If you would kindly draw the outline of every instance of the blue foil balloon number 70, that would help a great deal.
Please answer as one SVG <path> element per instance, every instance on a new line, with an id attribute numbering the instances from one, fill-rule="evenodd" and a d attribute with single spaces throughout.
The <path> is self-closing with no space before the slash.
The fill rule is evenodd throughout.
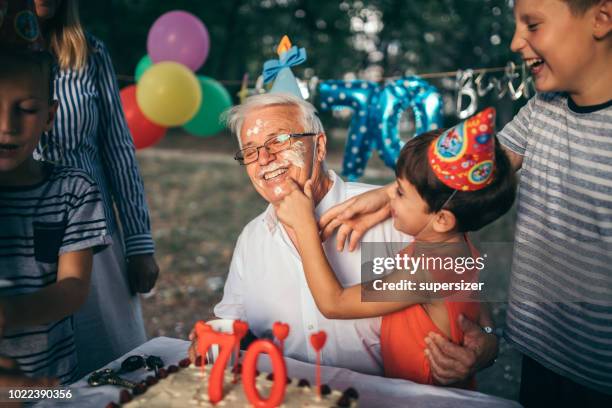
<path id="1" fill-rule="evenodd" d="M 349 81 L 331 80 L 322 82 L 319 87 L 321 110 L 353 108 L 353 114 L 349 128 L 343 163 L 342 174 L 350 180 L 355 180 L 362 176 L 373 150 L 377 149 L 380 156 L 388 167 L 393 168 L 404 142 L 399 138 L 399 121 L 402 113 L 408 109 L 412 109 L 415 120 L 415 135 L 441 127 L 443 122 L 442 107 L 442 99 L 436 88 L 419 78 L 412 76 L 399 79 L 380 88 L 376 82 L 359 80 Z"/>

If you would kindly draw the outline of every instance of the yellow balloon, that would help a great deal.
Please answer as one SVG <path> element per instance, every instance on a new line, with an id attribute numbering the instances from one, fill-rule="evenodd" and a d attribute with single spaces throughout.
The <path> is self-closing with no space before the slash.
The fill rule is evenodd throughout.
<path id="1" fill-rule="evenodd" d="M 201 87 L 198 80 L 191 70 L 179 63 L 168 61 L 164 61 L 151 66 L 142 76 L 137 85 L 136 95 L 138 106 L 146 117 L 153 122 L 164 127 L 180 126 L 192 119 L 199 109 L 202 99 Z"/>

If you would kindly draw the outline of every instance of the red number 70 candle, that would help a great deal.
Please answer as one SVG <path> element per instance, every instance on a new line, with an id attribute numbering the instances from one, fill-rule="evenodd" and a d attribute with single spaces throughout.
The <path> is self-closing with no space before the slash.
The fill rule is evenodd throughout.
<path id="1" fill-rule="evenodd" d="M 287 374 L 286 367 L 282 354 L 276 345 L 269 340 L 257 340 L 250 345 L 244 357 L 242 369 L 242 382 L 247 398 L 252 405 L 258 408 L 269 408 L 279 406 L 284 398 Z M 211 370 L 208 389 L 209 401 L 215 404 L 223 399 L 223 376 L 231 355 L 239 341 L 239 334 L 221 333 L 215 331 L 203 321 L 198 321 L 195 326 L 197 338 L 197 350 L 203 359 L 209 348 L 215 344 L 219 346 L 219 355 L 215 361 Z M 274 381 L 270 395 L 267 399 L 262 398 L 255 386 L 255 380 L 257 357 L 262 353 L 266 353 L 270 356 Z M 202 365 L 202 372 L 205 366 Z"/>

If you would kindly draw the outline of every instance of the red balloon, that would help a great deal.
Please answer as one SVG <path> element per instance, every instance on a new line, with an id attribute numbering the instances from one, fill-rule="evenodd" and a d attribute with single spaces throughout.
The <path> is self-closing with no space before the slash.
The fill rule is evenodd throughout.
<path id="1" fill-rule="evenodd" d="M 152 122 L 144 115 L 137 104 L 136 95 L 136 85 L 131 85 L 121 90 L 120 95 L 127 124 L 133 139 L 136 149 L 141 149 L 152 146 L 159 141 L 165 136 L 167 129 Z"/>

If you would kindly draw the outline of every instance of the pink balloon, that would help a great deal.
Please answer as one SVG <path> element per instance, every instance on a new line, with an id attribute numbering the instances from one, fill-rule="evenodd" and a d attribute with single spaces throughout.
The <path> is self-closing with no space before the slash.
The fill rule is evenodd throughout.
<path id="1" fill-rule="evenodd" d="M 197 71 L 204 63 L 209 53 L 210 42 L 208 30 L 199 18 L 188 12 L 176 10 L 164 14 L 157 19 L 151 27 L 148 34 L 147 45 L 148 54 L 153 62 L 172 61 L 185 65 L 193 71 Z"/>

